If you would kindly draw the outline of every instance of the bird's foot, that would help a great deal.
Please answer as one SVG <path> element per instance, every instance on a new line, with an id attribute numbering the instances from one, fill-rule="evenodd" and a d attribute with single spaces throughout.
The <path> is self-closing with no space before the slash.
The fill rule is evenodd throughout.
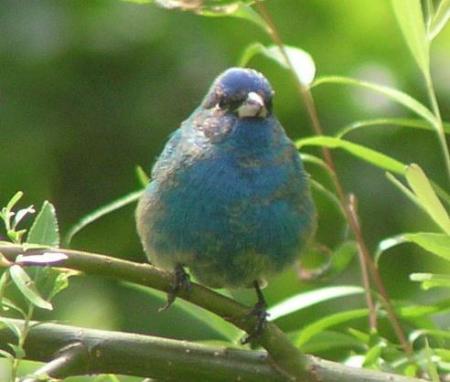
<path id="1" fill-rule="evenodd" d="M 267 318 L 269 314 L 267 312 L 267 306 L 265 301 L 258 301 L 255 305 L 247 315 L 247 317 L 256 317 L 256 322 L 252 330 L 244 337 L 240 341 L 242 345 L 252 342 L 256 339 L 262 334 L 265 327 L 267 323 Z"/>
<path id="2" fill-rule="evenodd" d="M 267 304 L 261 290 L 260 285 L 258 281 L 254 281 L 253 285 L 257 294 L 258 301 L 252 309 L 247 315 L 247 317 L 256 317 L 256 323 L 254 327 L 245 337 L 241 339 L 241 344 L 246 344 L 251 342 L 258 338 L 262 333 L 267 323 L 267 318 L 269 314 L 267 312 Z"/>
<path id="3" fill-rule="evenodd" d="M 180 291 L 185 291 L 189 292 L 192 288 L 189 274 L 184 270 L 183 266 L 178 264 L 175 268 L 173 276 L 173 281 L 170 289 L 167 294 L 167 301 L 165 305 L 159 309 L 160 312 L 168 309 L 172 305 Z"/>

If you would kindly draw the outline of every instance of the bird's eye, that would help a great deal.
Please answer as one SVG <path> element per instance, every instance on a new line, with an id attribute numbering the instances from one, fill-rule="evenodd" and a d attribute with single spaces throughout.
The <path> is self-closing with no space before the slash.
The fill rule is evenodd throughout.
<path id="1" fill-rule="evenodd" d="M 218 105 L 220 109 L 230 111 L 234 111 L 240 107 L 245 100 L 246 99 L 233 99 L 227 98 L 219 101 Z"/>
<path id="2" fill-rule="evenodd" d="M 219 108 L 221 109 L 225 109 L 229 108 L 227 106 L 227 102 L 223 99 L 221 99 L 218 104 Z"/>

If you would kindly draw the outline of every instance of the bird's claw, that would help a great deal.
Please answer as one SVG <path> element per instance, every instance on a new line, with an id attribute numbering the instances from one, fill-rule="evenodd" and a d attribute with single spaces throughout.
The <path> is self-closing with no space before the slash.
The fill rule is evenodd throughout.
<path id="1" fill-rule="evenodd" d="M 249 317 L 256 317 L 256 323 L 252 330 L 244 337 L 240 341 L 243 345 L 251 342 L 258 338 L 262 333 L 267 323 L 267 318 L 269 315 L 267 312 L 267 304 L 263 301 L 258 301 L 255 305 L 251 310 L 246 316 Z"/>
<path id="2" fill-rule="evenodd" d="M 182 265 L 177 265 L 174 270 L 173 281 L 169 291 L 168 290 L 166 304 L 160 308 L 159 307 L 159 312 L 165 311 L 172 305 L 180 291 L 184 291 L 189 292 L 192 288 L 189 275 L 184 269 Z"/>

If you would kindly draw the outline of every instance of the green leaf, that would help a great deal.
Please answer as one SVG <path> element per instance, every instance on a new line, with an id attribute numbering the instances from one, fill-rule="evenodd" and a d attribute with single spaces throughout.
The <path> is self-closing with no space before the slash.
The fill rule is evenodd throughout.
<path id="1" fill-rule="evenodd" d="M 388 250 L 396 246 L 404 243 L 408 241 L 407 240 L 404 235 L 399 235 L 395 236 L 384 239 L 378 243 L 377 249 L 374 256 L 375 262 L 378 263 L 382 254 L 383 254 Z"/>
<path id="2" fill-rule="evenodd" d="M 0 348 L 0 357 L 8 359 L 12 361 L 14 360 L 14 356 L 8 352 L 4 350 L 1 350 Z"/>
<path id="3" fill-rule="evenodd" d="M 200 9 L 207 8 L 219 8 L 227 6 L 234 6 L 242 4 L 250 4 L 254 2 L 254 0 L 151 0 L 156 2 L 160 6 L 169 9 L 178 9 L 186 11 L 196 11 Z"/>
<path id="4" fill-rule="evenodd" d="M 12 301 L 5 297 L 3 297 L 2 302 L 2 307 L 6 310 L 12 309 L 13 310 L 20 314 L 23 319 L 25 319 L 27 315 L 24 311 L 23 309 L 22 309 L 16 304 Z"/>
<path id="5" fill-rule="evenodd" d="M 104 375 L 100 375 L 94 378 L 93 382 L 121 382 L 119 378 L 113 374 L 102 374 Z M 146 382 L 146 380 L 143 380 L 143 382 Z"/>
<path id="6" fill-rule="evenodd" d="M 390 127 L 393 126 L 413 128 L 418 129 L 425 130 L 434 131 L 433 127 L 429 122 L 422 120 L 418 119 L 396 118 L 376 118 L 378 119 L 363 120 L 354 122 L 347 126 L 339 130 L 335 136 L 338 138 L 342 138 L 349 133 L 362 128 L 378 126 Z M 444 123 L 444 129 L 445 133 L 450 134 L 450 123 Z"/>
<path id="7" fill-rule="evenodd" d="M 382 350 L 387 345 L 382 343 L 378 343 L 373 346 L 366 352 L 365 357 L 363 364 L 364 367 L 369 367 L 373 365 L 376 365 L 379 361 L 381 356 Z"/>
<path id="8" fill-rule="evenodd" d="M 422 208 L 415 194 L 399 180 L 393 175 L 391 173 L 387 172 L 386 171 L 386 176 L 389 181 L 390 181 L 404 194 L 414 203 L 420 208 Z"/>
<path id="9" fill-rule="evenodd" d="M 432 184 L 433 188 L 438 196 L 450 207 L 450 194 L 437 184 L 433 181 L 430 180 Z"/>
<path id="10" fill-rule="evenodd" d="M 9 318 L 0 317 L 0 326 L 3 326 L 9 329 L 15 336 L 18 340 L 21 336 L 21 332 L 20 328 L 8 319 Z"/>
<path id="11" fill-rule="evenodd" d="M 143 168 L 140 166 L 136 166 L 135 172 L 139 182 L 143 187 L 146 187 L 148 184 L 150 180 L 150 178 Z"/>
<path id="12" fill-rule="evenodd" d="M 249 5 L 255 1 L 251 0 L 185 0 L 126 0 L 138 3 L 154 3 L 159 6 L 167 9 L 174 10 L 189 11 L 202 16 L 213 17 L 224 17 L 229 16 L 244 19 L 253 23 L 261 28 L 268 33 L 270 29 L 264 19 L 255 11 Z"/>
<path id="13" fill-rule="evenodd" d="M 426 337 L 425 339 L 425 356 L 427 363 L 427 369 L 432 382 L 441 382 L 441 381 L 438 370 L 436 365 L 433 361 L 433 352 L 429 345 L 428 339 Z"/>
<path id="14" fill-rule="evenodd" d="M 121 0 L 123 1 L 132 3 L 143 4 L 149 4 L 154 2 L 154 0 Z"/>
<path id="15" fill-rule="evenodd" d="M 427 121 L 431 123 L 434 128 L 438 131 L 440 131 L 440 124 L 432 112 L 421 103 L 407 94 L 396 89 L 390 87 L 346 77 L 338 76 L 326 76 L 324 77 L 319 77 L 313 84 L 313 86 L 318 86 L 322 84 L 331 83 L 355 86 L 367 88 L 385 95 L 394 101 L 409 109 Z"/>
<path id="16" fill-rule="evenodd" d="M 138 200 L 143 191 L 144 190 L 140 189 L 119 198 L 110 203 L 99 208 L 93 211 L 78 221 L 68 232 L 65 238 L 65 245 L 69 246 L 70 243 L 74 236 L 87 226 L 92 223 L 96 221 L 102 217 L 130 204 Z"/>
<path id="17" fill-rule="evenodd" d="M 238 329 L 234 326 L 216 315 L 202 308 L 181 299 L 177 299 L 176 303 L 176 307 L 182 310 L 191 317 L 193 317 L 229 341 L 234 342 L 243 336 L 244 332 Z M 160 292 L 153 289 L 130 283 L 125 282 L 121 283 L 126 286 L 148 295 L 154 296 L 162 300 L 165 299 L 165 295 Z"/>
<path id="18" fill-rule="evenodd" d="M 406 165 L 386 155 L 358 144 L 353 143 L 348 141 L 333 137 L 325 136 L 316 136 L 302 139 L 295 142 L 298 148 L 305 146 L 316 146 L 332 148 L 339 148 L 344 150 L 359 158 L 364 160 L 380 168 L 400 174 L 404 174 Z"/>
<path id="19" fill-rule="evenodd" d="M 17 203 L 22 197 L 24 193 L 22 191 L 18 191 L 10 200 L 7 204 L 6 206 L 6 210 L 11 211 Z"/>
<path id="20" fill-rule="evenodd" d="M 37 290 L 33 281 L 23 269 L 18 265 L 14 265 L 9 268 L 9 270 L 11 277 L 15 284 L 24 296 L 34 305 L 41 308 L 49 310 L 53 309 L 51 304 L 47 301 L 42 298 Z"/>
<path id="21" fill-rule="evenodd" d="M 244 336 L 245 333 L 229 323 L 222 318 L 196 305 L 190 303 L 186 301 L 179 299 L 176 305 L 186 313 L 195 318 L 211 329 L 216 332 L 223 337 L 233 343 L 234 343 Z"/>
<path id="22" fill-rule="evenodd" d="M 11 263 L 0 251 L 0 268 L 4 268 L 9 266 Z M 1 281 L 0 283 L 0 291 L 1 289 Z"/>
<path id="23" fill-rule="evenodd" d="M 450 350 L 446 349 L 436 348 L 434 350 L 436 354 L 446 362 L 450 362 Z"/>
<path id="24" fill-rule="evenodd" d="M 414 273 L 410 274 L 410 281 L 420 282 L 423 289 L 427 290 L 431 288 L 438 287 L 443 287 L 450 288 L 450 276 L 441 274 L 423 273 Z"/>
<path id="25" fill-rule="evenodd" d="M 26 208 L 18 210 L 15 214 L 13 224 L 13 229 L 15 229 L 25 216 L 31 214 L 35 213 L 35 209 L 34 209 L 33 205 L 31 205 Z"/>
<path id="26" fill-rule="evenodd" d="M 22 242 L 22 238 L 26 231 L 27 230 L 24 229 L 16 231 L 14 230 L 8 230 L 7 233 L 8 236 L 13 243 L 20 243 Z"/>
<path id="27" fill-rule="evenodd" d="M 317 165 L 328 172 L 329 170 L 327 165 L 324 160 L 314 155 L 309 154 L 305 153 L 300 153 L 300 156 L 303 162 L 307 163 L 311 163 Z"/>
<path id="28" fill-rule="evenodd" d="M 430 23 L 428 34 L 430 40 L 434 39 L 442 30 L 446 25 L 450 17 L 450 0 L 441 0 L 441 1 Z"/>
<path id="29" fill-rule="evenodd" d="M 344 217 L 345 213 L 343 210 L 339 200 L 336 195 L 321 183 L 314 179 L 310 177 L 310 183 L 313 190 L 317 191 L 327 198 L 336 208 Z M 325 161 L 318 157 L 317 156 L 305 153 L 300 153 L 300 156 L 303 162 L 315 164 L 325 171 L 330 177 L 330 171 Z"/>
<path id="30" fill-rule="evenodd" d="M 314 322 L 304 327 L 301 331 L 299 336 L 295 340 L 295 344 L 300 347 L 301 347 L 317 334 L 331 327 L 356 319 L 360 318 L 367 317 L 368 313 L 368 309 L 356 309 L 337 313 L 329 315 Z"/>
<path id="31" fill-rule="evenodd" d="M 382 253 L 391 248 L 397 245 L 409 242 L 415 243 L 424 249 L 449 261 L 450 261 L 450 235 L 438 233 L 427 233 L 424 232 L 420 233 L 406 233 L 385 239 L 379 243 L 377 252 Z M 377 257 L 379 257 L 378 253 Z"/>
<path id="32" fill-rule="evenodd" d="M 435 10 L 434 3 L 433 5 L 434 0 L 424 0 L 425 2 L 424 6 L 426 11 L 425 10 L 426 18 L 425 16 L 427 30 L 429 33 L 429 29 L 431 21 L 433 18 L 435 14 Z"/>
<path id="33" fill-rule="evenodd" d="M 245 4 L 250 4 L 254 2 L 254 0 L 121 0 L 123 1 L 141 4 L 145 4 L 156 3 L 157 5 L 167 9 L 177 9 L 185 11 L 195 11 L 204 7 L 219 7 L 228 5 Z"/>
<path id="34" fill-rule="evenodd" d="M 49 202 L 45 201 L 42 206 L 40 211 L 34 221 L 29 231 L 27 238 L 27 242 L 35 244 L 40 244 L 55 247 L 59 246 L 60 242 L 58 224 L 55 209 L 53 205 Z"/>
<path id="35" fill-rule="evenodd" d="M 417 375 L 418 375 L 420 367 L 416 364 L 414 363 L 412 364 L 407 364 L 401 372 L 404 376 L 413 378 Z"/>
<path id="36" fill-rule="evenodd" d="M 70 270 L 66 270 L 68 271 L 59 271 L 57 275 L 53 278 L 52 283 L 50 290 L 48 294 L 48 299 L 51 301 L 56 295 L 69 286 L 69 278 L 75 275 L 76 275 L 80 274 L 76 271 Z"/>
<path id="37" fill-rule="evenodd" d="M 320 333 L 319 333 L 310 339 L 308 343 L 302 346 L 302 351 L 309 354 L 317 354 L 321 352 L 328 352 L 334 349 L 338 349 L 342 351 L 344 349 L 361 349 L 364 345 L 359 341 L 353 337 L 347 334 L 342 333 L 333 331 L 325 331 Z M 297 337 L 298 335 L 297 331 L 295 337 Z"/>
<path id="38" fill-rule="evenodd" d="M 249 62 L 253 59 L 253 57 L 259 54 L 264 54 L 264 53 L 267 48 L 262 44 L 258 42 L 249 45 L 245 48 L 238 62 L 238 66 L 243 67 L 247 66 Z"/>
<path id="39" fill-rule="evenodd" d="M 340 273 L 346 269 L 350 264 L 352 259 L 354 258 L 358 251 L 356 242 L 350 240 L 344 242 L 336 249 L 331 257 L 330 269 L 329 273 L 336 275 Z"/>
<path id="40" fill-rule="evenodd" d="M 402 183 L 393 175 L 387 172 L 386 177 L 403 193 L 415 204 L 420 208 L 426 212 L 415 194 L 407 187 Z M 450 206 L 450 195 L 434 182 L 430 181 L 434 190 L 439 197 Z"/>
<path id="41" fill-rule="evenodd" d="M 11 236 L 11 232 L 14 232 L 12 228 L 11 219 L 14 214 L 12 210 L 16 204 L 21 198 L 23 196 L 23 192 L 19 191 L 8 201 L 7 205 L 0 210 L 0 219 L 2 219 L 4 223 L 8 236 L 9 238 Z"/>
<path id="42" fill-rule="evenodd" d="M 429 46 L 426 33 L 422 9 L 420 0 L 391 0 L 395 14 L 408 46 L 412 53 L 419 67 L 424 74 L 429 72 Z"/>
<path id="43" fill-rule="evenodd" d="M 10 343 L 8 343 L 8 346 L 12 348 L 14 352 L 15 356 L 15 358 L 20 359 L 24 358 L 26 354 L 24 349 L 22 346 Z"/>
<path id="44" fill-rule="evenodd" d="M 314 179 L 310 178 L 310 182 L 312 189 L 317 191 L 324 195 L 327 199 L 331 201 L 338 211 L 344 216 L 345 216 L 345 214 L 342 208 L 339 200 L 334 193 L 329 190 L 319 182 Z"/>
<path id="45" fill-rule="evenodd" d="M 438 198 L 433 189 L 430 182 L 421 168 L 416 164 L 412 164 L 407 167 L 405 175 L 408 182 L 417 197 L 417 199 L 424 209 L 442 230 L 448 234 L 450 234 L 450 219 L 447 212 Z"/>
<path id="46" fill-rule="evenodd" d="M 363 344 L 368 345 L 370 344 L 371 340 L 371 335 L 360 330 L 353 328 L 348 328 L 347 330 L 350 335 L 357 339 L 357 340 Z"/>
<path id="47" fill-rule="evenodd" d="M 243 19 L 251 22 L 263 29 L 265 32 L 269 32 L 270 29 L 265 20 L 250 6 L 241 2 L 236 2 L 226 6 L 216 6 L 206 7 L 202 8 L 194 12 L 202 16 L 215 17 L 220 17 L 229 16 Z"/>
<path id="48" fill-rule="evenodd" d="M 239 66 L 246 66 L 251 59 L 257 54 L 261 54 L 274 61 L 282 67 L 286 69 L 290 70 L 291 68 L 286 59 L 287 56 L 298 81 L 305 86 L 309 86 L 313 81 L 315 76 L 316 70 L 315 64 L 311 56 L 305 51 L 296 47 L 285 45 L 283 47 L 283 51 L 277 46 L 272 45 L 267 47 L 259 43 L 255 43 L 248 46 L 243 53 L 239 62 Z"/>
<path id="49" fill-rule="evenodd" d="M 450 332 L 445 330 L 436 330 L 424 329 L 420 329 L 414 331 L 409 334 L 409 341 L 413 344 L 418 339 L 424 336 L 432 336 L 437 338 L 438 339 L 444 338 L 445 339 L 450 340 Z"/>
<path id="50" fill-rule="evenodd" d="M 404 306 L 399 306 L 398 302 L 395 310 L 399 316 L 399 317 L 413 321 L 417 318 L 421 318 L 422 317 L 449 311 L 450 309 L 450 303 L 449 299 L 446 299 L 433 304 L 429 303 L 428 305 L 416 305 L 408 304 Z"/>
<path id="51" fill-rule="evenodd" d="M 8 285 L 10 280 L 9 273 L 10 272 L 5 271 L 1 273 L 0 280 L 0 306 L 2 306 L 4 297 L 4 295 L 6 288 Z"/>
<path id="52" fill-rule="evenodd" d="M 292 297 L 288 298 L 273 306 L 268 310 L 269 316 L 269 320 L 273 321 L 281 317 L 283 317 L 311 306 L 326 301 L 345 296 L 364 293 L 364 289 L 357 286 L 336 286 L 334 287 L 326 287 L 306 292 L 300 293 Z"/>

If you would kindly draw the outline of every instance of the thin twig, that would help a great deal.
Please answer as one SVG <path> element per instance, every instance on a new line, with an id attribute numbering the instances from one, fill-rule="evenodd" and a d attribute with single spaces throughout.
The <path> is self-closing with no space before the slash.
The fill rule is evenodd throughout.
<path id="1" fill-rule="evenodd" d="M 367 266 L 367 262 L 362 251 L 357 251 L 360 258 L 359 261 L 361 269 L 362 279 L 365 291 L 366 302 L 369 309 L 369 325 L 371 332 L 376 330 L 377 326 L 377 317 L 375 305 L 373 301 L 370 285 L 370 281 Z M 349 203 L 349 209 L 352 214 L 353 218 L 358 224 L 359 229 L 359 221 L 357 218 L 357 202 L 356 197 L 352 194 L 350 194 Z"/>
<path id="2" fill-rule="evenodd" d="M 368 268 L 374 281 L 376 286 L 383 298 L 388 315 L 388 317 L 402 347 L 407 355 L 412 355 L 412 350 L 411 345 L 409 344 L 396 316 L 380 275 L 377 268 L 374 264 L 364 240 L 358 221 L 354 219 L 347 202 L 348 199 L 345 191 L 338 177 L 331 152 L 328 148 L 322 146 L 322 154 L 327 165 L 339 200 L 349 225 L 354 234 L 358 249 Z M 269 27 L 269 33 L 273 41 L 278 47 L 294 77 L 295 70 L 284 47 L 284 44 L 270 14 L 262 1 L 257 0 L 255 5 L 261 15 L 265 20 Z M 308 86 L 303 86 L 295 77 L 295 81 L 299 94 L 301 95 L 311 121 L 313 129 L 316 135 L 323 135 L 323 131 L 312 94 Z"/>
<path id="3" fill-rule="evenodd" d="M 52 358 L 49 362 L 37 370 L 31 375 L 20 381 L 24 382 L 39 382 L 45 380 L 47 377 L 60 379 L 75 375 L 88 374 L 89 356 L 88 349 L 80 342 L 74 342 L 61 349 L 56 349 L 57 353 Z M 34 336 L 30 341 L 26 341 L 27 347 L 30 342 L 33 342 Z M 16 323 L 20 328 L 22 321 L 17 321 Z M 27 352 L 26 358 L 33 359 Z M 54 347 L 50 346 L 54 353 L 55 351 Z M 47 361 L 47 359 L 38 358 L 41 360 Z"/>
<path id="4" fill-rule="evenodd" d="M 30 329 L 30 324 L 34 311 L 34 306 L 29 302 L 27 313 L 24 321 L 24 325 L 21 326 L 20 335 L 18 339 L 18 345 L 19 349 L 23 349 L 24 345 Z M 22 357 L 17 355 L 12 362 L 11 375 L 11 381 L 15 382 L 17 373 Z"/>

